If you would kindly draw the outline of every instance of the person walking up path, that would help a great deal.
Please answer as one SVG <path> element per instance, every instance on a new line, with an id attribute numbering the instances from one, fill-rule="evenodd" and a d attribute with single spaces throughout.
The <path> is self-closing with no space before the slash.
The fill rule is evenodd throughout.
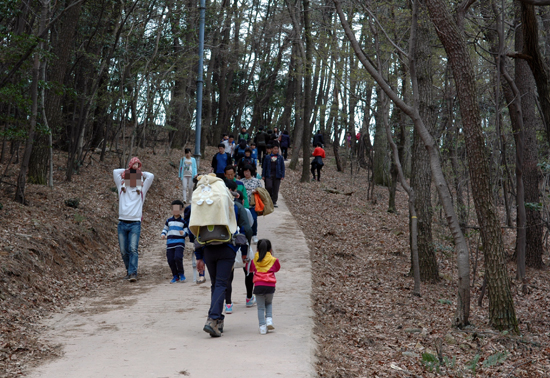
<path id="1" fill-rule="evenodd" d="M 262 173 L 262 177 L 265 181 L 265 185 L 271 197 L 274 207 L 278 207 L 277 203 L 278 199 L 280 184 L 283 179 L 284 181 L 285 173 L 285 165 L 283 157 L 278 154 L 279 148 L 276 144 L 272 149 L 272 153 L 266 156 L 263 166 Z"/>
<path id="2" fill-rule="evenodd" d="M 166 266 L 166 243 L 160 240 L 148 248 L 140 263 L 140 269 L 144 271 L 139 287 L 126 285 L 117 279 L 113 287 L 102 289 L 98 296 L 81 299 L 65 310 L 44 321 L 45 331 L 40 341 L 59 346 L 62 357 L 47 361 L 28 372 L 29 378 L 48 378 L 71 377 L 87 378 L 158 377 L 177 378 L 185 376 L 193 377 L 262 378 L 297 377 L 302 378 L 315 377 L 315 344 L 312 331 L 311 274 L 310 253 L 304 235 L 280 195 L 278 210 L 269 216 L 269 222 L 260 222 L 258 232 L 260 238 L 271 240 L 274 253 L 283 268 L 276 273 L 277 285 L 273 310 L 275 329 L 266 336 L 258 333 L 258 311 L 256 307 L 246 308 L 244 284 L 236 285 L 234 289 L 236 311 L 231 316 L 222 337 L 213 339 L 202 330 L 205 314 L 210 305 L 210 285 L 193 285 L 169 284 Z M 191 269 L 191 257 L 186 255 L 184 259 L 185 270 Z M 235 280 L 243 282 L 243 270 L 237 269 Z M 257 350 L 266 358 L 253 358 Z M 156 231 L 161 224 L 157 223 L 150 226 Z"/>

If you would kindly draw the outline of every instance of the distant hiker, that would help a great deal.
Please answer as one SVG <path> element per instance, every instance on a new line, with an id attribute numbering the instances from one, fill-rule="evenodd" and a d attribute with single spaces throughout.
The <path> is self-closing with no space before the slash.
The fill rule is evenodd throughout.
<path id="1" fill-rule="evenodd" d="M 314 157 L 313 162 L 312 160 L 311 165 L 312 181 L 315 181 L 316 178 L 315 171 L 317 171 L 317 181 L 320 181 L 320 174 L 321 170 L 324 165 L 323 158 L 325 158 L 325 152 L 321 146 L 317 145 L 314 150 L 312 154 Z"/>
<path id="2" fill-rule="evenodd" d="M 241 233 L 245 235 L 250 245 L 250 242 L 252 235 L 251 225 L 246 214 L 246 209 L 243 205 L 242 199 L 243 195 L 242 191 L 237 189 L 236 183 L 234 181 L 226 180 L 226 186 L 231 191 L 234 196 L 234 201 L 236 209 L 237 222 Z M 247 294 L 245 302 L 247 307 L 251 307 L 256 304 L 256 300 L 253 294 L 253 274 L 247 271 L 246 267 L 243 268 L 245 276 L 245 286 Z M 228 282 L 225 298 L 225 313 L 229 314 L 233 313 L 234 307 L 232 301 L 232 284 L 234 277 L 234 268 L 231 272 Z M 248 245 L 241 247 L 241 253 L 245 247 L 248 252 Z M 243 262 L 246 262 L 247 258 L 243 257 Z"/>
<path id="3" fill-rule="evenodd" d="M 289 134 L 287 130 L 284 130 L 280 137 L 280 144 L 281 152 L 285 161 L 287 160 L 288 149 L 290 148 L 290 138 Z"/>
<path id="4" fill-rule="evenodd" d="M 256 296 L 259 325 L 259 332 L 263 335 L 267 334 L 268 330 L 274 330 L 272 306 L 272 302 L 275 290 L 276 282 L 275 273 L 280 270 L 280 261 L 272 255 L 272 249 L 271 242 L 266 239 L 261 239 L 257 245 L 257 251 L 254 256 L 251 266 L 251 271 L 254 272 L 254 293 Z"/>
<path id="5" fill-rule="evenodd" d="M 134 188 L 138 194 L 141 192 L 143 183 L 143 178 L 141 170 L 141 163 L 137 157 L 133 157 L 130 161 L 128 165 L 129 166 L 121 175 L 122 178 L 121 187 L 122 192 L 126 192 L 126 187 L 129 185 L 130 188 Z"/>
<path id="6" fill-rule="evenodd" d="M 203 268 L 200 272 L 197 268 L 196 257 L 196 246 L 195 250 L 192 254 L 193 281 L 193 283 L 201 284 L 205 282 L 205 272 Z M 185 227 L 188 228 L 189 224 L 189 221 L 191 213 L 191 206 L 187 206 L 184 210 L 183 218 Z M 194 247 L 194 235 L 190 232 L 188 232 L 189 241 Z"/>
<path id="7" fill-rule="evenodd" d="M 261 161 L 258 159 L 258 151 L 255 143 L 251 143 L 250 145 L 251 153 L 251 157 L 254 158 L 257 162 Z"/>
<path id="8" fill-rule="evenodd" d="M 235 149 L 234 158 L 235 163 L 237 164 L 240 159 L 245 156 L 245 152 L 248 147 L 247 148 L 247 144 L 245 140 L 241 140 Z"/>
<path id="9" fill-rule="evenodd" d="M 273 139 L 279 141 L 280 143 L 280 139 L 281 133 L 277 127 L 274 127 L 273 132 Z"/>
<path id="10" fill-rule="evenodd" d="M 225 148 L 225 152 L 229 154 L 232 157 L 235 151 L 235 146 L 234 137 L 233 135 L 229 135 L 227 140 L 223 141 L 222 143 L 224 144 Z"/>
<path id="11" fill-rule="evenodd" d="M 260 162 L 263 162 L 263 159 L 266 153 L 266 147 L 268 143 L 268 135 L 264 132 L 262 127 L 260 127 L 259 130 L 254 139 L 254 141 L 258 150 L 258 158 Z"/>
<path id="12" fill-rule="evenodd" d="M 246 128 L 242 126 L 241 131 L 238 135 L 238 142 L 240 142 L 241 140 L 245 140 L 247 144 L 248 143 L 250 139 L 250 137 L 248 133 Z"/>
<path id="13" fill-rule="evenodd" d="M 171 204 L 173 216 L 167 220 L 161 234 L 161 238 L 167 240 L 166 251 L 167 261 L 172 272 L 173 277 L 170 283 L 185 282 L 186 279 L 184 274 L 183 259 L 185 247 L 185 239 L 189 232 L 182 216 L 181 216 L 184 204 L 179 200 L 174 200 Z"/>
<path id="14" fill-rule="evenodd" d="M 196 253 L 198 270 L 203 269 L 205 262 L 210 275 L 211 285 L 211 302 L 206 323 L 202 329 L 213 337 L 220 337 L 223 331 L 225 317 L 223 313 L 224 300 L 229 278 L 235 262 L 236 252 L 241 245 L 234 245 L 231 239 L 236 240 L 235 234 L 238 226 L 246 226 L 242 222 L 247 221 L 244 214 L 238 215 L 239 211 L 233 200 L 233 196 L 221 179 L 209 175 L 200 177 L 197 188 L 194 193 L 189 228 L 196 238 L 196 242 L 204 246 L 203 250 Z M 246 248 L 242 253 L 243 259 L 246 259 L 247 252 Z"/>
<path id="15" fill-rule="evenodd" d="M 118 232 L 119 246 L 127 274 L 124 278 L 133 283 L 137 280 L 138 259 L 138 247 L 141 228 L 141 224 L 143 205 L 147 192 L 153 182 L 154 174 L 147 172 L 142 172 L 143 181 L 143 185 L 140 192 L 131 188 L 126 188 L 126 191 L 122 191 L 122 178 L 121 174 L 125 171 L 125 169 L 114 169 L 113 176 L 119 195 L 119 215 Z M 137 162 L 140 167 L 141 163 L 136 156 L 130 160 L 130 168 Z"/>
<path id="16" fill-rule="evenodd" d="M 180 161 L 179 173 L 179 177 L 182 181 L 183 191 L 183 204 L 190 203 L 192 199 L 193 185 L 193 178 L 197 176 L 197 164 L 195 158 L 191 156 L 191 150 L 187 147 L 185 150 L 185 155 Z"/>
<path id="17" fill-rule="evenodd" d="M 270 159 L 269 158 L 268 156 L 271 155 L 273 147 L 273 145 L 272 144 L 268 144 L 266 147 L 266 154 L 263 159 L 264 160 L 260 162 L 261 167 L 263 167 L 265 162 Z"/>
<path id="18" fill-rule="evenodd" d="M 243 196 L 242 201 L 246 209 L 249 205 L 248 198 L 244 184 L 240 181 L 236 179 L 236 171 L 235 167 L 231 165 L 232 166 L 227 166 L 224 171 L 225 177 L 226 180 L 233 181 L 237 184 L 237 190 L 239 190 L 243 192 Z"/>
<path id="19" fill-rule="evenodd" d="M 351 132 L 347 132 L 346 137 L 346 147 L 348 151 L 348 156 L 351 156 L 352 146 L 352 136 Z"/>
<path id="20" fill-rule="evenodd" d="M 225 178 L 224 171 L 225 167 L 233 164 L 230 154 L 225 152 L 225 145 L 221 143 L 218 146 L 218 153 L 213 156 L 212 163 L 212 170 L 216 175 L 219 178 L 223 180 Z"/>
<path id="21" fill-rule="evenodd" d="M 245 165 L 243 169 L 243 174 L 244 176 L 241 180 L 243 183 L 247 193 L 249 201 L 249 211 L 250 211 L 254 221 L 252 225 L 252 233 L 253 235 L 252 240 L 254 244 L 258 242 L 257 234 L 258 224 L 258 218 L 257 214 L 255 210 L 255 197 L 256 189 L 260 187 L 264 188 L 264 182 L 261 180 L 256 178 L 254 173 L 255 169 L 250 165 Z"/>
<path id="22" fill-rule="evenodd" d="M 359 132 L 357 132 L 356 137 L 357 141 L 359 141 L 361 137 L 361 133 Z"/>
<path id="23" fill-rule="evenodd" d="M 316 133 L 313 139 L 313 145 L 314 147 L 320 144 L 322 146 L 324 146 L 325 145 L 324 138 L 321 132 L 321 130 L 318 130 L 317 135 Z"/>
<path id="24" fill-rule="evenodd" d="M 256 174 L 256 159 L 255 159 L 251 156 L 253 151 L 249 148 L 247 148 L 243 157 L 238 161 L 237 168 L 237 175 L 240 180 L 244 177 L 244 168 L 246 165 L 250 165 L 253 169 L 252 175 L 255 176 Z"/>
<path id="25" fill-rule="evenodd" d="M 278 196 L 280 185 L 281 180 L 283 180 L 285 176 L 285 166 L 283 157 L 278 154 L 279 150 L 279 146 L 273 146 L 271 154 L 266 157 L 263 167 L 262 172 L 262 177 L 265 181 L 265 185 L 272 199 L 274 207 L 278 207 L 277 204 Z"/>

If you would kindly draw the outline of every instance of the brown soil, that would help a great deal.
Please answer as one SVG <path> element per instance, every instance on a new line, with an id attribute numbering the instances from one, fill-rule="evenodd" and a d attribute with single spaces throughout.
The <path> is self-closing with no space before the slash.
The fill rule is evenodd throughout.
<path id="1" fill-rule="evenodd" d="M 443 376 L 550 377 L 550 272 L 528 269 L 528 294 L 522 294 L 516 281 L 512 279 L 516 312 L 520 322 L 521 337 L 497 332 L 488 326 L 488 300 L 486 295 L 481 309 L 477 303 L 483 279 L 483 252 L 479 253 L 477 275 L 472 290 L 471 326 L 463 330 L 453 329 L 451 322 L 456 303 L 456 261 L 449 233 L 437 211 L 434 215 L 434 234 L 441 279 L 438 284 L 422 284 L 422 298 L 412 296 L 413 279 L 409 276 L 410 262 L 407 200 L 406 193 L 398 186 L 397 200 L 398 214 L 388 214 L 388 189 L 383 187 L 376 187 L 373 201 L 366 197 L 367 177 L 363 170 L 351 176 L 349 166 L 345 173 L 337 172 L 332 157 L 327 157 L 321 182 L 300 183 L 301 166 L 294 172 L 289 170 L 281 188 L 288 205 L 308 239 L 313 265 L 313 298 L 318 346 L 318 374 L 322 377 L 366 377 L 435 376 L 438 363 L 432 363 L 431 368 L 422 363 L 423 353 L 429 353 L 444 362 L 438 369 Z M 513 230 L 505 230 L 506 250 L 511 256 L 515 238 Z M 472 273 L 477 247 L 477 236 L 472 233 L 469 241 L 471 249 Z M 479 359 L 474 371 L 466 366 L 477 354 Z M 335 189 L 344 193 L 354 192 L 351 196 L 329 193 L 324 189 Z M 508 265 L 511 279 L 515 276 L 515 266 L 511 261 Z M 544 254 L 545 263 L 549 262 L 548 253 Z M 441 344 L 439 356 L 437 350 Z"/>

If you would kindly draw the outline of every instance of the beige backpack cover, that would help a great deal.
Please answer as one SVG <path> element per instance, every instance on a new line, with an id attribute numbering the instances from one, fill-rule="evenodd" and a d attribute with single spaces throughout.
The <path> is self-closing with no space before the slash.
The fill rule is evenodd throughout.
<path id="1" fill-rule="evenodd" d="M 189 229 L 195 236 L 199 236 L 200 227 L 221 225 L 227 227 L 232 235 L 237 231 L 237 224 L 234 206 L 233 196 L 227 188 L 223 180 L 211 174 L 200 177 L 192 197 L 191 214 L 189 224 Z"/>

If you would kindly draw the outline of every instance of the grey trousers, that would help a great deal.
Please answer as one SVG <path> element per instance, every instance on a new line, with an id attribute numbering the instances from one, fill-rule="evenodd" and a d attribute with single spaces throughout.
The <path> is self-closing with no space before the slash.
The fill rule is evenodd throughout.
<path id="1" fill-rule="evenodd" d="M 264 295 L 256 294 L 256 296 L 258 315 L 259 325 L 266 325 L 266 317 L 272 318 L 272 302 L 274 294 L 266 294 Z"/>

